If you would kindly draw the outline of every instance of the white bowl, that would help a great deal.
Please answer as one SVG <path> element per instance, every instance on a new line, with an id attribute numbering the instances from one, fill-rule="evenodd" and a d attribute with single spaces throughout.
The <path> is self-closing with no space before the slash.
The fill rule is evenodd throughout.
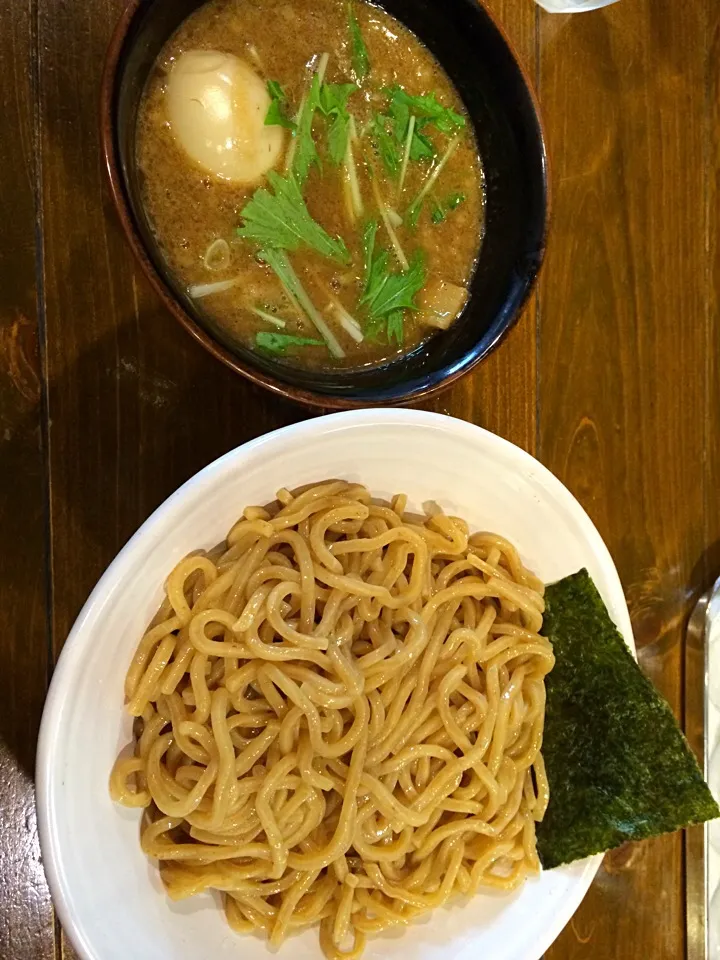
<path id="1" fill-rule="evenodd" d="M 615 566 L 595 527 L 575 499 L 552 474 L 523 450 L 469 423 L 438 415 L 409 410 L 374 410 L 335 414 L 285 428 L 232 451 L 189 480 L 146 521 L 104 574 L 78 618 L 57 665 L 43 715 L 37 765 L 37 796 L 42 854 L 51 890 L 63 925 L 83 960 L 231 960 L 269 960 L 269 950 L 261 939 L 233 934 L 211 894 L 174 906 L 164 894 L 155 866 L 148 862 L 139 848 L 139 813 L 114 806 L 108 794 L 108 776 L 118 750 L 130 740 L 131 724 L 123 712 L 123 679 L 136 644 L 160 602 L 164 579 L 176 562 L 193 549 L 212 546 L 222 539 L 246 505 L 269 502 L 277 489 L 335 477 L 364 482 L 378 497 L 405 491 L 414 509 L 431 500 L 469 521 L 471 528 L 496 530 L 516 544 L 525 563 L 547 583 L 587 566 L 618 628 L 632 648 L 630 620 Z M 511 895 L 484 894 L 440 911 L 401 932 L 369 940 L 366 959 L 412 957 L 416 960 L 537 960 L 557 936 L 580 903 L 602 859 L 596 858 L 543 873 Z M 317 930 L 291 938 L 279 951 L 281 959 L 320 960 Z"/>

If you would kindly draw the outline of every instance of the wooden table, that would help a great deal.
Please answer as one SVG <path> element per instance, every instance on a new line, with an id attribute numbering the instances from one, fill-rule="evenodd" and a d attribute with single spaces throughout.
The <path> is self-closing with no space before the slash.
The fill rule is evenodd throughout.
<path id="1" fill-rule="evenodd" d="M 493 6 L 538 85 L 552 162 L 553 222 L 549 252 L 538 291 L 515 330 L 479 370 L 431 405 L 434 409 L 479 423 L 532 451 L 566 483 L 588 509 L 614 555 L 627 593 L 643 666 L 671 703 L 697 746 L 702 735 L 697 656 L 685 652 L 684 627 L 694 597 L 720 569 L 720 318 L 717 305 L 720 286 L 720 3 L 716 0 L 624 0 L 602 12 L 571 16 L 546 16 L 528 0 L 493 0 Z M 251 387 L 205 354 L 161 307 L 131 259 L 109 203 L 98 145 L 97 100 L 103 52 L 124 0 L 1 0 L 0 60 L 0 546 L 0 957 L 4 960 L 46 960 L 74 955 L 54 916 L 40 860 L 33 801 L 33 764 L 39 718 L 54 660 L 80 607 L 106 565 L 147 515 L 185 479 L 220 454 L 257 435 L 309 415 Z M 576 916 L 547 956 L 548 960 L 697 960 L 700 956 L 697 834 L 671 836 L 610 854 Z"/>

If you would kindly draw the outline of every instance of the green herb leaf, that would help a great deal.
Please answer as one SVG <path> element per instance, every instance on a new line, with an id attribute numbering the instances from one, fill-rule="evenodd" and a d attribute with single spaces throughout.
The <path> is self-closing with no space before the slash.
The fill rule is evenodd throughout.
<path id="1" fill-rule="evenodd" d="M 412 229 L 416 228 L 424 203 L 424 198 L 417 198 L 408 208 L 405 214 L 404 220 L 407 226 Z"/>
<path id="2" fill-rule="evenodd" d="M 241 211 L 243 226 L 237 229 L 237 235 L 255 242 L 260 246 L 293 251 L 302 248 L 309 248 L 328 258 L 344 264 L 350 262 L 350 256 L 342 239 L 331 237 L 320 224 L 313 220 L 306 206 L 296 179 L 292 174 L 282 177 L 274 171 L 269 171 L 268 178 L 274 194 L 263 188 L 259 188 Z"/>
<path id="3" fill-rule="evenodd" d="M 266 125 L 277 125 L 282 126 L 292 131 L 296 131 L 296 123 L 287 115 L 288 103 L 287 98 L 280 84 L 276 81 L 271 80 L 267 82 L 267 89 L 271 98 L 271 102 L 264 123 Z"/>
<path id="4" fill-rule="evenodd" d="M 419 192 L 407 208 L 405 215 L 405 221 L 408 225 L 412 226 L 416 225 L 424 201 L 426 197 L 432 189 L 449 160 L 457 148 L 460 141 L 460 135 L 456 135 L 449 143 L 443 155 L 435 165 L 429 175 L 425 180 Z"/>
<path id="5" fill-rule="evenodd" d="M 349 132 L 349 120 L 348 116 L 337 115 L 331 124 L 328 133 L 328 155 L 330 159 L 335 165 L 339 165 L 343 160 L 347 152 L 347 148 Z"/>
<path id="6" fill-rule="evenodd" d="M 370 135 L 376 147 L 384 166 L 388 173 L 394 176 L 399 172 L 402 160 L 402 141 L 398 142 L 391 128 L 391 118 L 381 114 L 377 114 L 373 117 L 370 127 Z"/>
<path id="7" fill-rule="evenodd" d="M 408 128 L 411 112 L 408 103 L 404 100 L 399 99 L 393 96 L 393 89 L 385 90 L 389 98 L 388 112 L 392 121 L 394 134 L 396 139 L 399 143 L 404 143 Z"/>
<path id="8" fill-rule="evenodd" d="M 347 112 L 347 102 L 350 96 L 358 90 L 357 84 L 351 83 L 343 84 L 323 83 L 320 90 L 319 105 L 322 112 L 327 116 L 336 113 Z"/>
<path id="9" fill-rule="evenodd" d="M 421 132 L 423 125 L 427 124 L 428 120 L 417 116 L 411 111 L 407 98 L 399 96 L 398 92 L 404 94 L 401 88 L 397 87 L 387 91 L 390 98 L 388 108 L 393 133 L 397 143 L 403 145 L 403 150 L 408 135 L 411 115 L 416 117 L 410 149 L 410 160 L 417 161 L 423 159 L 429 159 L 435 156 L 435 149 L 430 139 Z"/>
<path id="10" fill-rule="evenodd" d="M 418 132 L 416 120 L 416 127 L 413 134 L 410 151 L 410 160 L 417 161 L 431 159 L 436 155 L 436 151 L 431 140 L 425 134 Z"/>
<path id="11" fill-rule="evenodd" d="M 431 159 L 437 155 L 432 141 L 422 129 L 430 124 L 443 133 L 451 133 L 465 126 L 465 119 L 460 114 L 440 104 L 434 93 L 415 96 L 409 94 L 399 86 L 392 86 L 385 91 L 389 99 L 387 117 L 380 116 L 383 121 L 383 130 L 387 133 L 389 129 L 397 145 L 404 145 L 408 134 L 411 115 L 416 117 L 410 149 L 410 160 L 417 161 Z M 395 172 L 387 164 L 390 173 Z"/>
<path id="12" fill-rule="evenodd" d="M 367 307 L 368 316 L 386 316 L 400 309 L 418 310 L 414 298 L 427 281 L 423 255 L 418 250 L 407 271 L 396 273 L 390 272 L 387 268 L 387 259 L 382 260 L 383 270 L 371 270 L 371 286 L 360 302 Z M 383 251 L 375 262 L 380 263 L 380 257 L 387 258 L 387 252 Z"/>
<path id="13" fill-rule="evenodd" d="M 256 332 L 255 341 L 257 346 L 266 351 L 279 355 L 284 355 L 290 346 L 324 346 L 323 340 L 321 340 L 265 331 Z"/>
<path id="14" fill-rule="evenodd" d="M 438 224 L 442 222 L 446 219 L 447 213 L 445 208 L 438 201 L 433 199 L 432 201 L 431 220 L 433 224 Z"/>
<path id="15" fill-rule="evenodd" d="M 431 218 L 432 224 L 438 224 L 442 222 L 446 219 L 448 214 L 465 202 L 466 198 L 464 194 L 458 192 L 450 195 L 443 203 L 439 202 L 435 199 L 432 200 Z"/>
<path id="16" fill-rule="evenodd" d="M 382 288 L 389 274 L 389 253 L 385 250 L 381 250 L 375 255 L 375 247 L 378 225 L 377 221 L 373 221 L 366 226 L 363 236 L 364 268 L 364 280 L 363 293 L 360 300 L 360 305 L 369 304 Z M 368 320 L 379 319 L 384 320 L 384 314 L 379 310 L 373 318 L 373 311 L 368 309 Z"/>
<path id="17" fill-rule="evenodd" d="M 409 94 L 402 88 L 398 86 L 388 88 L 387 93 L 390 99 L 390 109 L 393 116 L 399 119 L 405 116 L 409 119 L 411 113 L 415 115 L 418 120 L 428 122 L 444 133 L 451 133 L 465 126 L 465 118 L 450 108 L 442 106 L 437 99 L 434 93 L 414 96 Z M 405 132 L 407 129 L 407 122 L 405 122 Z"/>
<path id="18" fill-rule="evenodd" d="M 303 311 L 322 337 L 333 357 L 340 359 L 344 357 L 345 353 L 332 332 L 316 308 L 303 287 L 284 250 L 269 248 L 258 251 L 257 258 L 260 262 L 266 263 L 278 277 L 286 294 L 297 309 Z"/>
<path id="19" fill-rule="evenodd" d="M 259 261 L 268 265 L 276 274 L 280 280 L 283 287 L 294 306 L 300 308 L 300 292 L 301 288 L 297 277 L 289 262 L 287 255 L 283 250 L 268 248 L 258 251 L 256 256 Z"/>
<path id="20" fill-rule="evenodd" d="M 546 679 L 546 717 L 542 750 L 551 794 L 545 818 L 537 827 L 537 848 L 542 863 L 546 869 L 614 848 L 629 840 L 639 840 L 719 817 L 720 811 L 704 781 L 699 766 L 669 707 L 640 669 L 614 625 L 588 572 L 583 570 L 548 587 L 542 633 L 552 642 L 557 664 Z"/>
<path id="21" fill-rule="evenodd" d="M 322 113 L 332 121 L 328 133 L 328 154 L 332 162 L 337 165 L 341 163 L 346 155 L 349 132 L 349 125 L 350 117 L 347 107 L 347 102 L 350 95 L 359 89 L 355 84 L 323 84 L 320 90 L 319 107 Z"/>
<path id="22" fill-rule="evenodd" d="M 351 56 L 352 68 L 358 83 L 362 83 L 370 71 L 370 63 L 369 54 L 363 38 L 361 29 L 351 4 L 349 7 L 349 25 Z"/>
<path id="23" fill-rule="evenodd" d="M 386 328 L 387 332 L 388 341 L 395 339 L 398 345 L 402 345 L 404 338 L 404 312 L 400 310 L 388 315 Z"/>
<path id="24" fill-rule="evenodd" d="M 364 308 L 366 331 L 369 336 L 375 336 L 384 329 L 389 339 L 402 343 L 404 314 L 406 310 L 417 310 L 414 298 L 427 281 L 423 255 L 418 251 L 406 272 L 391 272 L 389 265 L 390 259 L 388 251 L 383 249 L 376 251 L 377 222 L 370 222 L 363 233 L 364 268 L 364 287 L 359 306 Z"/>
<path id="25" fill-rule="evenodd" d="M 315 113 L 319 106 L 321 84 L 317 72 L 313 77 L 310 89 L 301 109 L 295 133 L 296 141 L 295 151 L 293 156 L 292 169 L 299 185 L 303 185 L 312 166 L 321 164 L 313 136 L 312 130 Z"/>
<path id="26" fill-rule="evenodd" d="M 374 258 L 374 251 L 377 232 L 379 225 L 377 221 L 371 221 L 366 226 L 363 232 L 362 242 L 364 259 L 364 287 L 363 291 L 364 295 L 368 293 Z"/>

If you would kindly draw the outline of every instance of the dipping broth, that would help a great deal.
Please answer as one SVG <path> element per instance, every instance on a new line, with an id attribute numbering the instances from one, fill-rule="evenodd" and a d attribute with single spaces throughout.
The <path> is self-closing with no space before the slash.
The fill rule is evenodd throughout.
<path id="1" fill-rule="evenodd" d="M 138 119 L 137 151 L 146 212 L 170 269 L 187 289 L 201 314 L 229 339 L 292 364 L 317 369 L 378 365 L 415 350 L 438 330 L 447 328 L 462 312 L 481 241 L 483 213 L 482 173 L 470 118 L 445 72 L 417 37 L 381 9 L 359 0 L 350 6 L 337 0 L 210 0 L 186 20 L 164 47 L 143 96 Z"/>

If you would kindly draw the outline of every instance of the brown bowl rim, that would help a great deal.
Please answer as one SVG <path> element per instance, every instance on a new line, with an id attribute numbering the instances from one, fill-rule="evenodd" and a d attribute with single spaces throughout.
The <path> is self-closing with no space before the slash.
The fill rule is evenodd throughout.
<path id="1" fill-rule="evenodd" d="M 217 359 L 252 383 L 267 389 L 276 395 L 312 407 L 335 410 L 397 406 L 431 399 L 473 371 L 495 349 L 523 315 L 537 284 L 544 265 L 552 208 L 550 168 L 545 131 L 537 94 L 528 72 L 504 28 L 482 0 L 475 0 L 499 33 L 519 70 L 530 98 L 537 123 L 543 158 L 543 183 L 545 194 L 545 212 L 543 232 L 537 255 L 537 267 L 510 321 L 487 348 L 463 369 L 451 372 L 437 383 L 408 393 L 391 401 L 328 395 L 293 386 L 254 367 L 234 354 L 209 335 L 179 303 L 150 259 L 131 215 L 115 150 L 113 103 L 118 67 L 129 29 L 136 14 L 146 0 L 130 0 L 115 26 L 107 50 L 101 84 L 100 109 L 100 129 L 101 145 L 111 196 L 126 238 L 139 264 L 165 306 L 195 340 Z"/>

